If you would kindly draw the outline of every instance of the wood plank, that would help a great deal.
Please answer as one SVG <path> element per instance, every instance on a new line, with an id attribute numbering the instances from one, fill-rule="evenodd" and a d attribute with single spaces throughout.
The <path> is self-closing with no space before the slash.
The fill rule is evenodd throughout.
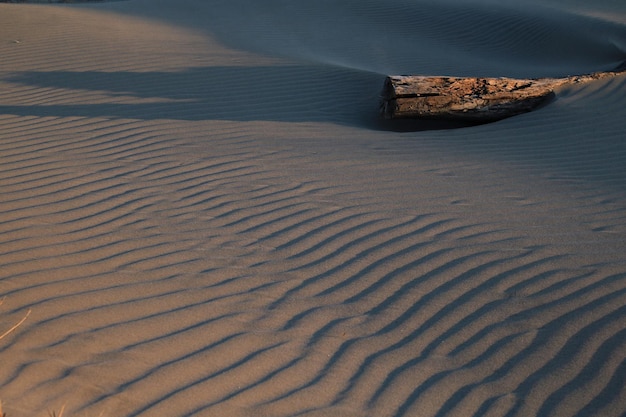
<path id="1" fill-rule="evenodd" d="M 531 111 L 555 98 L 555 89 L 564 85 L 582 83 L 613 76 L 623 73 L 626 69 L 626 62 L 613 71 L 561 78 L 550 78 L 528 79 L 431 76 L 388 76 L 383 87 L 381 106 L 381 113 L 387 119 L 404 119 L 408 118 L 419 119 L 456 120 L 471 122 L 491 122 Z"/>

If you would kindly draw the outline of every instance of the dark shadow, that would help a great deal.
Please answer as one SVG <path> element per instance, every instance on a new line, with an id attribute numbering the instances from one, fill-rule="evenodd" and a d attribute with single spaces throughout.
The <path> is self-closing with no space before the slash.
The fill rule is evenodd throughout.
<path id="1" fill-rule="evenodd" d="M 98 3 L 118 1 L 127 1 L 125 0 L 0 0 L 0 3 L 35 3 L 39 4 L 44 3 Z"/>
<path id="2" fill-rule="evenodd" d="M 379 114 L 379 95 L 385 76 L 353 69 L 321 65 L 245 67 L 240 66 L 195 68 L 180 72 L 26 72 L 11 77 L 7 81 L 23 85 L 70 90 L 64 97 L 70 96 L 73 89 L 79 95 L 96 93 L 109 102 L 94 104 L 47 104 L 0 106 L 0 113 L 31 116 L 132 118 L 149 120 L 156 119 L 253 121 L 258 120 L 288 122 L 328 122 L 379 130 L 414 131 L 464 127 L 468 124 L 431 121 L 383 120 Z M 131 100 L 144 102 L 133 104 Z"/>
<path id="3" fill-rule="evenodd" d="M 383 4 L 377 0 L 364 0 L 357 2 L 329 0 L 305 1 L 270 0 L 215 0 L 211 2 L 196 2 L 183 6 L 170 0 L 151 0 L 149 7 L 106 6 L 106 10 L 117 10 L 121 13 L 158 20 L 203 32 L 232 49 L 321 63 L 338 63 L 344 66 L 388 74 L 411 74 L 464 76 L 554 77 L 611 69 L 611 64 L 624 60 L 625 51 L 621 48 L 626 32 L 623 25 L 578 14 L 565 8 L 521 7 L 512 3 L 497 5 L 492 2 L 427 1 L 409 2 L 402 0 L 388 0 Z"/>
<path id="4" fill-rule="evenodd" d="M 616 128 L 622 115 L 621 93 L 626 85 L 626 77 L 617 77 L 600 90 L 596 87 L 576 93 L 583 96 L 573 101 L 569 91 L 561 92 L 558 101 L 564 110 L 553 110 L 555 103 L 535 112 L 547 111 L 557 116 L 554 127 L 544 125 L 551 115 L 545 115 L 535 120 L 530 113 L 494 123 L 503 126 L 495 132 L 478 125 L 455 135 L 451 130 L 471 126 L 463 123 L 420 120 L 383 120 L 379 113 L 379 103 L 385 75 L 344 67 L 310 63 L 305 65 L 259 66 L 252 67 L 228 66 L 194 68 L 177 72 L 26 72 L 4 77 L 2 81 L 57 90 L 63 94 L 50 94 L 50 104 L 0 105 L 0 114 L 11 114 L 21 116 L 88 117 L 154 120 L 158 119 L 302 122 L 321 122 L 380 131 L 406 132 L 439 131 L 435 137 L 445 146 L 453 146 L 459 151 L 484 154 L 539 166 L 550 165 L 549 178 L 559 181 L 576 181 L 580 179 L 592 179 L 624 189 L 626 171 L 623 157 L 626 143 L 616 139 Z M 567 116 L 565 110 L 576 114 L 593 126 L 593 136 L 587 133 L 592 128 L 586 125 L 580 133 L 569 130 L 564 122 L 559 119 Z M 74 104 L 91 96 L 98 97 L 100 104 Z M 54 97 L 61 97 L 63 104 L 54 104 Z M 537 128 L 536 123 L 544 124 L 543 128 Z M 563 104 L 565 100 L 574 104 Z"/>
<path id="5" fill-rule="evenodd" d="M 385 119 L 380 116 L 374 124 L 373 122 L 373 127 L 379 130 L 397 132 L 414 132 L 436 130 L 442 130 L 457 129 L 476 126 L 487 123 L 470 122 L 466 121 L 446 120 L 411 119 Z"/>

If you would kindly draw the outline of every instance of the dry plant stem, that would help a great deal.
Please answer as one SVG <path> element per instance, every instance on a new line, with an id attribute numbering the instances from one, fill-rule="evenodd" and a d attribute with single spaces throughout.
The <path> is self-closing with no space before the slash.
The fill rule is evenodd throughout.
<path id="1" fill-rule="evenodd" d="M 29 309 L 24 317 L 17 323 L 8 330 L 1 335 L 0 334 L 0 339 L 4 338 L 6 336 L 12 332 L 20 326 L 28 317 L 31 313 L 31 310 Z M 1 417 L 1 413 L 0 415 Z"/>
<path id="2" fill-rule="evenodd" d="M 64 412 L 65 406 L 66 405 L 63 405 L 58 415 L 57 415 L 55 411 L 48 411 L 49 417 L 62 417 Z"/>

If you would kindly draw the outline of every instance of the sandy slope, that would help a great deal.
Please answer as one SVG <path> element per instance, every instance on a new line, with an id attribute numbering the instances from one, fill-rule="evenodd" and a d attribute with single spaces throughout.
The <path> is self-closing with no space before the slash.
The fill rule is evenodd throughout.
<path id="1" fill-rule="evenodd" d="M 561 90 L 555 103 L 535 112 L 483 126 L 437 130 L 431 125 L 392 126 L 377 120 L 377 96 L 386 73 L 474 75 L 555 76 L 613 68 L 626 57 L 626 8 L 621 1 L 551 0 L 547 2 L 436 1 L 194 1 L 137 0 L 80 6 L 0 5 L 0 297 L 0 334 L 31 310 L 28 321 L 0 342 L 0 399 L 9 416 L 40 416 L 66 405 L 66 416 L 622 416 L 626 411 L 626 148 L 626 76 Z"/>

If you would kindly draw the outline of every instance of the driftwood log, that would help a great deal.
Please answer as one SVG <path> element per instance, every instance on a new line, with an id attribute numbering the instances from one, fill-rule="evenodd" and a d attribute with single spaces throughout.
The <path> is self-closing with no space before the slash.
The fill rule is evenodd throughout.
<path id="1" fill-rule="evenodd" d="M 531 111 L 555 97 L 554 89 L 564 85 L 582 83 L 617 75 L 626 71 L 626 62 L 613 71 L 561 78 L 520 79 L 431 76 L 390 76 L 386 78 L 382 93 L 381 112 L 386 119 L 418 119 L 453 120 L 482 123 L 494 121 Z"/>

